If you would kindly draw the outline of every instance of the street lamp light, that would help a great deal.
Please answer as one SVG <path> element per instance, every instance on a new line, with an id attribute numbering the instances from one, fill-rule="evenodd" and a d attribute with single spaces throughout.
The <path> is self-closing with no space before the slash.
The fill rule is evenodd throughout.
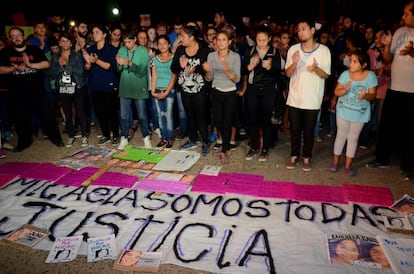
<path id="1" fill-rule="evenodd" d="M 118 16 L 120 13 L 120 11 L 118 7 L 114 7 L 112 10 L 112 13 L 114 16 Z"/>

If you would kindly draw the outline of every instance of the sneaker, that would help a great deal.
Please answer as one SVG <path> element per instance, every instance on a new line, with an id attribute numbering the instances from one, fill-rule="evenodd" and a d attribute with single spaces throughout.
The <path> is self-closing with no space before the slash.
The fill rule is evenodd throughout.
<path id="1" fill-rule="evenodd" d="M 414 179 L 414 173 L 409 171 L 403 171 L 401 172 L 402 178 L 402 179 L 406 181 L 410 181 Z"/>
<path id="2" fill-rule="evenodd" d="M 210 143 L 211 142 L 212 143 L 216 141 L 218 137 L 217 132 L 215 131 L 213 131 L 210 135 L 208 139 Z"/>
<path id="3" fill-rule="evenodd" d="M 83 138 L 82 136 L 81 145 L 83 147 L 89 146 L 88 145 L 88 139 L 85 135 Z"/>
<path id="4" fill-rule="evenodd" d="M 214 150 L 218 150 L 221 149 L 222 145 L 222 142 L 218 140 L 217 140 L 213 147 Z"/>
<path id="5" fill-rule="evenodd" d="M 166 146 L 168 142 L 165 140 L 161 140 L 157 145 L 157 147 L 162 147 Z"/>
<path id="6" fill-rule="evenodd" d="M 175 140 L 181 140 L 183 139 L 187 136 L 186 132 L 185 132 L 180 129 L 179 128 L 176 132 L 175 136 Z"/>
<path id="7" fill-rule="evenodd" d="M 210 151 L 209 145 L 204 143 L 202 145 L 202 156 L 206 156 L 209 155 Z"/>
<path id="8" fill-rule="evenodd" d="M 151 140 L 150 141 L 150 137 L 149 135 L 144 138 L 143 139 L 144 143 L 144 147 L 152 147 Z"/>
<path id="9" fill-rule="evenodd" d="M 75 138 L 71 137 L 73 138 L 69 138 L 66 144 L 66 147 L 70 148 L 71 147 L 72 147 L 75 141 Z"/>
<path id="10" fill-rule="evenodd" d="M 55 146 L 59 147 L 63 147 L 65 146 L 62 140 L 60 139 L 56 139 L 58 140 L 51 140 L 51 141 Z"/>
<path id="11" fill-rule="evenodd" d="M 330 132 L 326 135 L 328 138 L 332 138 L 334 136 L 334 132 Z"/>
<path id="12" fill-rule="evenodd" d="M 193 149 L 197 147 L 197 144 L 189 140 L 186 143 L 181 146 L 181 150 L 189 150 Z"/>
<path id="13" fill-rule="evenodd" d="M 4 142 L 2 146 L 3 148 L 4 149 L 9 150 L 13 150 L 14 148 L 14 146 L 7 142 Z"/>
<path id="14" fill-rule="evenodd" d="M 172 148 L 173 146 L 173 141 L 167 141 L 167 143 L 165 147 L 168 148 Z"/>
<path id="15" fill-rule="evenodd" d="M 311 162 L 310 158 L 303 158 L 303 162 L 302 169 L 303 171 L 307 172 L 311 170 Z"/>
<path id="16" fill-rule="evenodd" d="M 245 156 L 245 160 L 252 160 L 253 158 L 257 153 L 257 151 L 253 149 L 250 149 Z"/>
<path id="17" fill-rule="evenodd" d="M 278 125 L 282 124 L 282 120 L 281 117 L 277 118 L 273 116 L 272 115 L 271 122 L 273 125 Z"/>
<path id="18" fill-rule="evenodd" d="M 367 163 L 365 166 L 370 169 L 386 168 L 389 167 L 389 164 L 382 164 L 376 161 L 374 161 L 370 163 Z"/>
<path id="19" fill-rule="evenodd" d="M 162 139 L 162 137 L 161 132 L 159 128 L 155 128 L 157 129 L 153 130 L 153 134 L 154 132 L 156 136 L 160 139 Z"/>
<path id="20" fill-rule="evenodd" d="M 135 133 L 135 130 L 132 128 L 131 127 L 128 131 L 128 140 L 131 140 L 133 137 Z"/>
<path id="21" fill-rule="evenodd" d="M 114 137 L 111 141 L 112 145 L 115 146 L 119 145 L 120 143 L 120 138 L 118 137 Z"/>
<path id="22" fill-rule="evenodd" d="M 345 168 L 345 172 L 348 176 L 352 177 L 355 176 L 355 172 L 350 168 Z"/>
<path id="23" fill-rule="evenodd" d="M 286 164 L 286 168 L 289 169 L 295 169 L 296 166 L 299 161 L 297 156 L 291 156 L 291 157 L 290 161 Z"/>
<path id="24" fill-rule="evenodd" d="M 128 143 L 128 138 L 127 138 L 123 136 L 122 136 L 119 144 L 117 148 L 118 150 L 122 150 L 127 146 L 129 142 Z"/>
<path id="25" fill-rule="evenodd" d="M 235 142 L 231 143 L 233 142 L 230 142 L 230 150 L 235 150 L 237 148 L 237 144 Z"/>
<path id="26" fill-rule="evenodd" d="M 0 149 L 0 159 L 6 158 L 7 155 L 3 149 Z"/>
<path id="27" fill-rule="evenodd" d="M 329 168 L 330 171 L 332 172 L 336 172 L 338 169 L 338 164 L 336 164 L 332 163 Z"/>
<path id="28" fill-rule="evenodd" d="M 323 141 L 321 137 L 319 136 L 317 136 L 314 138 L 315 142 L 320 143 Z"/>
<path id="29" fill-rule="evenodd" d="M 111 142 L 111 140 L 109 138 L 105 137 L 101 137 L 101 138 L 98 143 L 98 145 L 102 145 L 101 146 Z"/>
<path id="30" fill-rule="evenodd" d="M 267 150 L 262 150 L 259 157 L 258 161 L 262 162 L 267 161 L 268 157 L 268 153 Z"/>
<path id="31" fill-rule="evenodd" d="M 359 147 L 359 148 L 364 150 L 368 149 L 368 145 L 366 144 L 361 144 Z"/>

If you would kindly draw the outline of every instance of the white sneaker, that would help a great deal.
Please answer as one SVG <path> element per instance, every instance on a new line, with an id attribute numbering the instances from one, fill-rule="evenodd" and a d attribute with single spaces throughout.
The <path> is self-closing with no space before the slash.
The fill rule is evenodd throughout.
<path id="1" fill-rule="evenodd" d="M 67 142 L 66 147 L 68 148 L 72 147 L 75 141 L 75 138 L 69 138 Z"/>
<path id="2" fill-rule="evenodd" d="M 162 138 L 161 132 L 159 128 L 156 128 L 153 132 L 156 134 L 159 139 L 163 139 Z"/>
<path id="3" fill-rule="evenodd" d="M 150 141 L 150 137 L 149 135 L 147 136 L 144 138 L 143 139 L 145 148 L 146 147 L 152 147 L 151 140 Z"/>
<path id="4" fill-rule="evenodd" d="M 127 146 L 129 142 L 128 143 L 128 138 L 127 138 L 123 136 L 122 136 L 119 144 L 117 148 L 118 150 L 122 150 L 126 147 L 124 146 Z"/>
<path id="5" fill-rule="evenodd" d="M 82 137 L 81 144 L 82 147 L 84 147 L 88 146 L 88 138 L 86 137 Z"/>

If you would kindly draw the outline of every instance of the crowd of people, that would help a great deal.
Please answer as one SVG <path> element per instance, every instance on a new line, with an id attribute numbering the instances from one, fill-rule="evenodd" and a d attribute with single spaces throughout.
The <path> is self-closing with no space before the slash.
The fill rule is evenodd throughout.
<path id="1" fill-rule="evenodd" d="M 312 171 L 313 143 L 324 141 L 319 130 L 321 125 L 329 129 L 326 138 L 334 138 L 333 159 L 329 170 L 336 173 L 340 168 L 340 157 L 345 154 L 344 171 L 350 176 L 356 176 L 351 164 L 358 148 L 365 149 L 370 145 L 376 145 L 376 160 L 367 164 L 367 168 L 384 168 L 390 165 L 390 157 L 397 151 L 401 153 L 400 167 L 404 180 L 411 180 L 414 176 L 414 135 L 408 117 L 413 117 L 414 83 L 414 1 L 409 1 L 404 7 L 401 22 L 354 22 L 350 16 L 340 16 L 336 22 L 320 24 L 313 18 L 300 18 L 294 23 L 279 23 L 268 18 L 259 22 L 251 22 L 249 16 L 236 21 L 229 20 L 223 12 L 216 12 L 209 23 L 198 20 L 184 22 L 178 18 L 171 24 L 161 20 L 154 25 L 126 24 L 90 24 L 80 20 L 74 27 L 68 27 L 63 17 L 55 15 L 53 23 L 34 21 L 34 33 L 26 37 L 22 28 L 14 26 L 9 29 L 0 56 L 1 135 L 4 148 L 19 152 L 28 148 L 39 131 L 57 146 L 71 147 L 76 141 L 76 132 L 80 130 L 81 146 L 88 146 L 91 124 L 100 128 L 101 136 L 97 145 L 111 144 L 122 150 L 129 144 L 139 126 L 144 146 L 152 146 L 151 136 L 155 134 L 161 139 L 156 146 L 171 148 L 175 140 L 189 138 L 179 149 L 188 150 L 201 146 L 201 155 L 208 156 L 213 148 L 222 165 L 231 161 L 231 151 L 237 148 L 237 141 L 246 135 L 249 147 L 244 160 L 267 161 L 271 148 L 277 140 L 279 128 L 290 135 L 291 151 L 285 168 L 294 170 L 300 162 L 304 172 Z M 17 143 L 14 147 L 8 142 L 14 132 L 17 136 Z M 59 132 L 58 118 L 64 122 L 64 133 Z M 6 157 L 6 152 L 1 148 L 0 157 Z"/>

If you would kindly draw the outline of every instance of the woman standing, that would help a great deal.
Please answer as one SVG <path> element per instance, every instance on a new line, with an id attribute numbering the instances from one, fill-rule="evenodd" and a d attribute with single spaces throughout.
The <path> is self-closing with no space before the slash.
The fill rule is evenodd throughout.
<path id="1" fill-rule="evenodd" d="M 330 167 L 330 171 L 337 172 L 339 160 L 346 142 L 346 147 L 345 172 L 350 176 L 355 176 L 355 172 L 350 168 L 357 149 L 359 136 L 365 123 L 369 121 L 371 117 L 371 105 L 370 101 L 375 100 L 376 96 L 377 82 L 377 78 L 374 72 L 370 70 L 370 57 L 366 51 L 356 50 L 351 55 L 349 69 L 343 72 L 338 79 L 338 82 L 334 92 L 338 99 L 336 107 L 337 127 L 337 133 L 334 144 L 333 162 Z"/>
<path id="2" fill-rule="evenodd" d="M 221 151 L 218 155 L 222 164 L 230 163 L 228 157 L 230 154 L 230 143 L 232 128 L 232 124 L 235 118 L 237 107 L 237 90 L 236 83 L 240 81 L 241 60 L 239 54 L 229 49 L 232 41 L 229 33 L 223 30 L 218 32 L 216 42 L 217 51 L 212 52 L 208 55 L 207 62 L 203 66 L 206 72 L 206 79 L 212 82 L 212 104 L 214 124 L 217 128 L 222 138 L 222 144 Z"/>
<path id="3" fill-rule="evenodd" d="M 196 142 L 198 137 L 198 132 L 200 133 L 202 141 L 202 155 L 206 156 L 211 152 L 208 143 L 208 103 L 209 97 L 208 93 L 210 86 L 205 77 L 205 72 L 201 64 L 207 61 L 207 57 L 211 50 L 205 42 L 200 39 L 199 28 L 192 26 L 185 26 L 179 35 L 180 45 L 175 52 L 171 68 L 172 72 L 177 77 L 178 85 L 182 96 L 182 100 L 185 111 L 188 118 L 188 134 L 189 138 L 187 142 L 181 146 L 182 151 L 197 148 Z"/>
<path id="4" fill-rule="evenodd" d="M 69 117 L 66 120 L 66 127 L 69 139 L 66 144 L 66 147 L 71 147 L 75 141 L 75 131 L 72 116 L 73 118 L 73 110 L 76 110 L 76 115 L 80 123 L 82 137 L 81 146 L 88 146 L 88 135 L 89 131 L 88 122 L 86 114 L 87 85 L 84 69 L 85 62 L 80 51 L 76 51 L 73 47 L 73 37 L 68 33 L 64 31 L 59 39 L 59 53 L 51 55 L 51 60 L 50 75 L 55 81 L 59 95 L 59 99 L 61 103 L 65 117 Z"/>
<path id="5" fill-rule="evenodd" d="M 137 45 L 135 32 L 132 31 L 125 34 L 123 37 L 124 46 L 120 48 L 116 57 L 118 68 L 121 73 L 119 95 L 120 99 L 121 133 L 121 141 L 117 149 L 123 149 L 128 143 L 128 131 L 130 127 L 130 122 L 132 118 L 132 104 L 134 105 L 137 112 L 137 116 L 140 123 L 140 127 L 145 147 L 151 147 L 148 117 L 147 112 L 147 102 L 149 97 L 148 90 L 148 50 L 143 46 Z"/>
<path id="6" fill-rule="evenodd" d="M 171 148 L 173 145 L 174 136 L 173 135 L 174 126 L 173 115 L 173 107 L 175 95 L 175 88 L 176 76 L 171 71 L 171 65 L 173 58 L 170 48 L 171 44 L 167 35 L 162 35 L 156 38 L 159 53 L 151 61 L 151 93 L 153 97 L 156 111 L 157 111 L 158 123 L 160 127 L 162 139 L 156 147 L 162 147 Z"/>
<path id="7" fill-rule="evenodd" d="M 277 92 L 282 92 L 279 90 L 282 68 L 280 51 L 270 45 L 271 39 L 271 29 L 263 24 L 256 29 L 256 46 L 247 50 L 243 60 L 242 70 L 244 83 L 242 86 L 240 93 L 245 95 L 247 107 L 249 132 L 250 138 L 250 148 L 245 156 L 245 160 L 252 160 L 259 150 L 259 131 L 262 130 L 262 143 L 260 155 L 258 161 L 266 161 L 268 157 L 268 151 L 270 147 L 272 130 L 272 126 L 271 122 L 272 112 L 275 103 Z"/>
<path id="8" fill-rule="evenodd" d="M 119 117 L 118 113 L 119 103 L 118 95 L 119 77 L 117 70 L 117 65 L 115 57 L 117 53 L 117 48 L 105 42 L 108 31 L 104 25 L 96 25 L 92 27 L 92 37 L 95 44 L 82 51 L 85 62 L 85 68 L 88 72 L 88 86 L 90 89 L 93 105 L 101 128 L 103 137 L 99 140 L 98 145 L 104 145 L 111 142 L 114 146 L 119 144 Z M 112 132 L 112 141 L 111 139 Z"/>

